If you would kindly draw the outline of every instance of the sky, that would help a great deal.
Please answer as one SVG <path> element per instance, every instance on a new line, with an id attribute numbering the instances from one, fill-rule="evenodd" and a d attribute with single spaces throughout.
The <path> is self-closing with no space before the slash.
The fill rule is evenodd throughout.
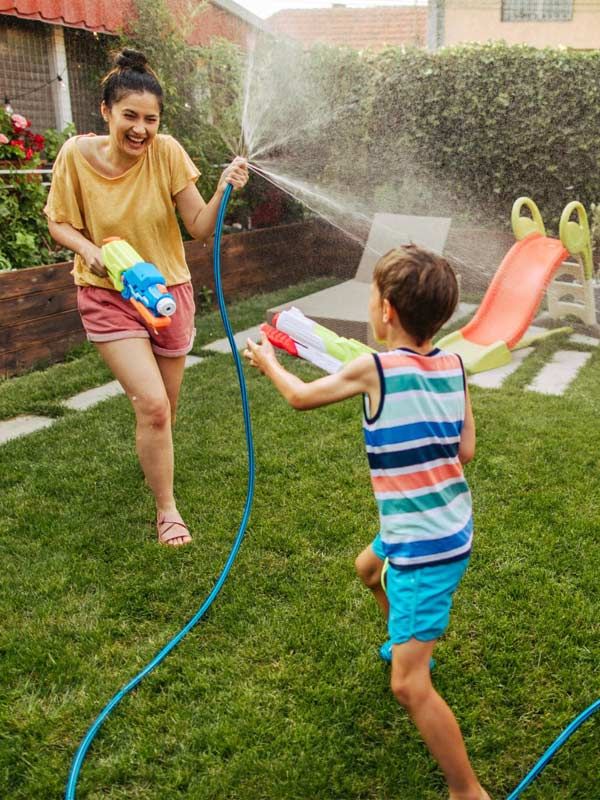
<path id="1" fill-rule="evenodd" d="M 237 3 L 261 18 L 265 18 L 280 10 L 287 9 L 325 8 L 333 6 L 332 0 L 236 0 Z M 371 0 L 339 0 L 349 7 L 360 8 L 379 6 L 388 6 L 411 5 L 415 4 L 413 0 Z"/>

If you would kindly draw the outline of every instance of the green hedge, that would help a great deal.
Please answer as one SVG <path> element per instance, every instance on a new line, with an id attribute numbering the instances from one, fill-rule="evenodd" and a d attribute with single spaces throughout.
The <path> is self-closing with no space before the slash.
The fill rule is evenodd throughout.
<path id="1" fill-rule="evenodd" d="M 513 200 L 524 194 L 535 198 L 549 227 L 555 229 L 561 212 L 568 201 L 578 198 L 588 209 L 600 199 L 600 50 L 590 52 L 493 44 L 460 46 L 435 52 L 391 47 L 377 53 L 318 45 L 305 52 L 286 42 L 272 42 L 273 53 L 260 58 L 266 67 L 259 79 L 268 89 L 255 91 L 258 102 L 263 94 L 279 111 L 269 110 L 272 140 L 276 142 L 278 131 L 285 133 L 285 152 L 273 153 L 283 172 L 291 168 L 336 197 L 336 193 L 363 198 L 371 209 L 447 215 L 483 224 L 507 224 Z"/>
<path id="2" fill-rule="evenodd" d="M 548 221 L 555 223 L 566 202 L 577 198 L 588 207 L 600 197 L 600 51 L 587 52 L 490 44 L 455 47 L 434 54 L 415 50 L 388 49 L 375 60 L 373 119 L 370 135 L 398 154 L 399 159 L 409 160 L 443 179 L 446 186 L 460 197 L 469 196 L 506 212 L 514 198 L 524 194 L 534 197 Z"/>

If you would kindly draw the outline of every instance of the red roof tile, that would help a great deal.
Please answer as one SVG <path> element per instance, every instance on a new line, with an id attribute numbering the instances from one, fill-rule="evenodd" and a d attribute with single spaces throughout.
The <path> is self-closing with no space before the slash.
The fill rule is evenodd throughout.
<path id="1" fill-rule="evenodd" d="M 133 0 L 0 0 L 0 13 L 5 13 L 27 19 L 80 28 L 103 33 L 118 33 L 125 25 L 127 19 L 131 16 L 133 9 Z"/>
<path id="2" fill-rule="evenodd" d="M 135 10 L 133 0 L 0 0 L 0 12 L 23 18 L 54 24 L 83 28 L 101 33 L 116 34 L 126 27 L 127 20 L 133 17 Z M 212 27 L 209 31 L 210 35 L 197 34 L 195 38 L 204 43 L 213 35 L 229 36 L 229 38 L 242 39 L 241 29 L 245 31 L 251 27 L 263 28 L 263 21 L 240 6 L 232 0 L 212 0 L 211 6 L 203 11 L 201 15 L 204 27 L 209 20 Z M 168 0 L 170 6 L 176 14 L 187 12 L 183 3 L 179 0 Z"/>
<path id="3" fill-rule="evenodd" d="M 387 7 L 382 6 L 364 9 L 339 7 L 324 9 L 288 10 L 277 12 L 266 20 L 266 28 L 274 33 L 280 33 L 298 39 L 306 44 L 321 42 L 337 45 L 344 45 L 358 49 L 369 48 L 381 48 L 387 45 L 408 45 L 425 46 L 427 33 L 427 8 L 422 6 Z"/>

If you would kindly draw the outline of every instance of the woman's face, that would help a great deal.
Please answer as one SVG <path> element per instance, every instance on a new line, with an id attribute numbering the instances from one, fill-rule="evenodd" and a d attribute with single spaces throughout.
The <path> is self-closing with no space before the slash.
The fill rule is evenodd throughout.
<path id="1" fill-rule="evenodd" d="M 129 158 L 137 158 L 143 155 L 157 134 L 160 120 L 160 110 L 158 98 L 151 92 L 131 92 L 112 105 L 110 109 L 103 103 L 101 108 L 102 114 L 109 127 L 109 135 L 112 141 L 121 152 Z"/>

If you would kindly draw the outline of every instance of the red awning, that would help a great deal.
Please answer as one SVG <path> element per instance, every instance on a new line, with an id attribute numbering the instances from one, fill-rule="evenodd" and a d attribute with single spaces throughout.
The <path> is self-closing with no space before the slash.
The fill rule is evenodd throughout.
<path id="1" fill-rule="evenodd" d="M 84 29 L 100 33 L 117 34 L 125 27 L 126 21 L 133 16 L 133 0 L 0 0 L 0 12 L 22 18 Z"/>

